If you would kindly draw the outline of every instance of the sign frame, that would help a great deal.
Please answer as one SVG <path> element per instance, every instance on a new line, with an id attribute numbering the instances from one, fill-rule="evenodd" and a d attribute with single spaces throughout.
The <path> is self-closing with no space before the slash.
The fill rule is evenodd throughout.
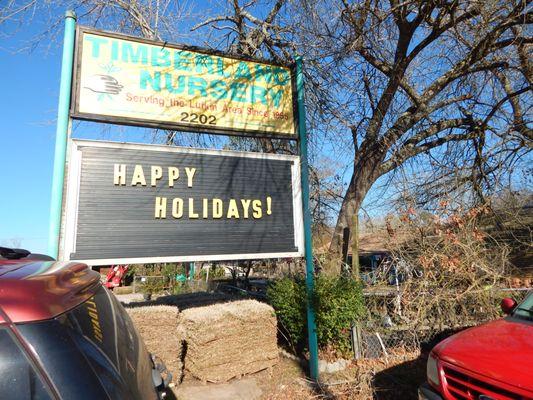
<path id="1" fill-rule="evenodd" d="M 99 30 L 77 25 L 76 30 L 76 45 L 74 57 L 73 76 L 70 110 L 70 117 L 74 119 L 95 122 L 99 122 L 130 126 L 199 133 L 221 135 L 292 140 L 299 141 L 299 122 L 297 98 L 296 73 L 296 64 L 273 63 L 262 59 L 237 55 L 232 55 L 216 50 L 152 40 L 103 30 Z M 178 122 L 169 122 L 140 118 L 124 117 L 87 113 L 79 111 L 81 68 L 82 70 L 81 59 L 83 48 L 83 35 L 86 33 L 151 45 L 156 45 L 166 48 L 189 51 L 203 54 L 268 65 L 270 66 L 288 68 L 291 76 L 291 89 L 294 134 L 277 133 L 261 130 L 245 129 L 235 129 L 204 125 L 186 124 Z"/>
<path id="2" fill-rule="evenodd" d="M 65 202 L 63 235 L 60 239 L 60 251 L 59 258 L 68 261 L 82 262 L 92 266 L 104 265 L 179 262 L 208 261 L 222 261 L 251 259 L 303 257 L 305 253 L 305 241 L 302 201 L 300 166 L 301 161 L 299 156 L 223 150 L 214 150 L 158 145 L 90 140 L 70 139 L 69 144 L 69 160 Z M 76 250 L 77 222 L 80 190 L 82 153 L 79 148 L 83 146 L 97 147 L 104 148 L 127 149 L 147 151 L 188 154 L 199 154 L 267 159 L 288 161 L 292 163 L 291 170 L 293 213 L 294 245 L 298 250 L 294 252 L 264 253 L 226 254 L 179 256 L 112 258 L 72 260 L 70 256 Z"/>
<path id="3" fill-rule="evenodd" d="M 65 30 L 64 34 L 60 92 L 58 106 L 58 120 L 56 130 L 56 142 L 54 156 L 54 165 L 52 186 L 50 227 L 49 234 L 48 253 L 55 258 L 59 255 L 59 247 L 62 242 L 61 237 L 61 226 L 66 223 L 62 214 L 65 196 L 62 194 L 65 183 L 64 173 L 66 164 L 71 164 L 67 159 L 66 147 L 72 144 L 69 140 L 71 121 L 71 96 L 74 92 L 75 85 L 71 85 L 74 67 L 73 62 L 75 53 L 76 15 L 73 10 L 68 10 L 65 15 Z M 319 377 L 317 335 L 316 330 L 315 313 L 309 300 L 314 289 L 314 268 L 312 250 L 311 221 L 309 206 L 309 190 L 307 144 L 307 137 L 305 119 L 304 81 L 302 57 L 296 56 L 291 79 L 293 91 L 293 122 L 300 153 L 299 162 L 301 177 L 301 186 L 293 186 L 293 191 L 299 189 L 302 202 L 302 219 L 304 235 L 303 239 L 304 247 L 298 247 L 299 252 L 303 249 L 306 262 L 306 289 L 308 296 L 307 311 L 308 340 L 310 355 L 309 370 L 311 379 L 317 381 Z M 238 136 L 254 136 L 249 134 L 242 134 Z"/>

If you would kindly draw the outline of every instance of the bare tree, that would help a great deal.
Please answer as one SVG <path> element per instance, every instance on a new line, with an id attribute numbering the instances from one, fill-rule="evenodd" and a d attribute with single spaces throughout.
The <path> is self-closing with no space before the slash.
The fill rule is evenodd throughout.
<path id="1" fill-rule="evenodd" d="M 402 167 L 410 167 L 420 172 L 429 195 L 437 197 L 441 180 L 453 180 L 454 187 L 466 187 L 480 197 L 515 163 L 530 154 L 533 136 L 530 117 L 532 104 L 531 81 L 532 74 L 530 25 L 533 18 L 530 0 L 485 1 L 479 0 L 363 0 L 353 3 L 346 0 L 272 0 L 268 2 L 228 0 L 226 8 L 212 16 L 197 16 L 192 31 L 205 32 L 210 45 L 236 53 L 288 62 L 297 54 L 304 55 L 307 80 L 308 124 L 312 128 L 311 147 L 315 152 L 314 167 L 319 170 L 320 152 L 325 151 L 345 164 L 338 170 L 349 168 L 349 178 L 342 198 L 330 249 L 333 254 L 340 254 L 344 228 L 350 228 L 353 255 L 358 254 L 358 214 L 368 194 L 380 179 L 393 177 Z M 176 17 L 182 8 L 178 1 L 85 0 L 62 2 L 12 1 L 0 8 L 0 23 L 18 18 L 44 4 L 56 4 L 79 9 L 78 14 L 91 24 L 156 38 L 174 39 L 180 22 Z M 257 144 L 265 151 L 294 151 L 285 142 L 262 140 Z M 332 183 L 331 178 L 317 179 L 322 185 Z M 318 147 L 324 142 L 331 143 L 327 151 Z M 357 257 L 352 271 L 357 274 Z"/>
<path id="2" fill-rule="evenodd" d="M 34 47 L 44 39 L 54 34 L 62 25 L 64 10 L 73 10 L 85 25 L 115 30 L 120 32 L 133 34 L 152 39 L 170 39 L 176 37 L 180 30 L 176 29 L 177 21 L 187 16 L 190 12 L 185 3 L 173 0 L 146 0 L 142 1 L 128 0 L 69 0 L 65 1 L 51 0 L 44 1 L 28 0 L 9 0 L 0 6 L 0 25 L 9 23 L 9 29 L 3 33 L 11 33 L 33 21 L 46 22 L 44 31 L 33 38 L 29 46 Z"/>
<path id="3" fill-rule="evenodd" d="M 491 184 L 490 175 L 509 164 L 512 157 L 519 157 L 531 150 L 532 131 L 527 117 L 531 104 L 531 67 L 529 53 L 532 38 L 525 35 L 533 17 L 527 1 L 488 2 L 466 1 L 367 1 L 351 4 L 343 0 L 332 11 L 331 2 L 308 2 L 302 18 L 304 29 L 301 40 L 310 44 L 306 47 L 315 116 L 326 130 L 333 130 L 351 139 L 353 170 L 342 202 L 330 248 L 333 253 L 340 253 L 343 229 L 348 226 L 352 233 L 352 252 L 357 255 L 358 212 L 369 191 L 379 178 L 394 172 L 408 161 L 425 156 L 434 161 L 434 166 L 447 167 L 448 156 L 460 162 L 462 177 L 456 184 L 463 185 L 468 183 L 481 192 L 481 185 Z M 448 168 L 439 168 L 442 175 Z"/>
<path id="4" fill-rule="evenodd" d="M 291 60 L 294 53 L 302 54 L 306 58 L 310 115 L 308 123 L 314 128 L 312 142 L 328 140 L 336 145 L 352 170 L 348 185 L 343 195 L 330 249 L 335 255 L 340 253 L 344 228 L 350 228 L 353 255 L 358 253 L 358 214 L 367 195 L 381 177 L 392 176 L 400 167 L 415 163 L 414 169 L 427 171 L 423 183 L 428 196 L 437 199 L 441 188 L 463 188 L 467 187 L 481 198 L 509 166 L 530 152 L 533 136 L 528 115 L 531 105 L 531 77 L 530 46 L 533 39 L 526 32 L 532 18 L 530 2 L 521 0 L 503 2 L 446 0 L 428 1 L 390 1 L 368 0 L 359 2 L 310 0 L 302 2 L 272 1 L 264 19 L 254 17 L 250 11 L 256 4 L 255 0 L 242 5 L 237 0 L 230 2 L 230 11 L 201 23 L 196 28 L 211 25 L 218 31 L 224 31 L 228 47 L 233 51 L 251 55 L 266 55 L 276 60 Z M 358 257 L 353 257 L 356 275 Z"/>
<path id="5" fill-rule="evenodd" d="M 262 4 L 256 0 L 252 0 L 242 3 L 238 0 L 227 0 L 227 9 L 221 10 L 221 14 L 207 19 L 195 25 L 191 31 L 195 31 L 207 27 L 211 28 L 211 33 L 218 33 L 215 37 L 209 36 L 210 40 L 205 41 L 205 46 L 212 47 L 213 43 L 222 44 L 229 53 L 261 58 L 268 58 L 278 62 L 289 62 L 293 60 L 291 49 L 294 49 L 294 43 L 288 41 L 284 34 L 287 32 L 287 28 L 278 22 L 280 12 L 286 4 L 288 0 L 275 0 L 266 5 L 262 10 L 264 15 L 262 19 L 254 14 Z M 278 141 L 270 139 L 248 140 L 237 138 L 231 138 L 232 144 L 237 147 L 246 146 L 273 153 L 280 152 L 291 152 L 289 144 L 285 141 Z"/>

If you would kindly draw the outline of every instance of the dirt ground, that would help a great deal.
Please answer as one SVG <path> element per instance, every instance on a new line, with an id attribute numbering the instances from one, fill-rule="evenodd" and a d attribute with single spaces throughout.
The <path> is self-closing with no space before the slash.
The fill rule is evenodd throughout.
<path id="1" fill-rule="evenodd" d="M 388 353 L 388 357 L 377 359 L 353 360 L 345 370 L 333 374 L 321 373 L 320 378 L 320 384 L 314 384 L 306 376 L 306 368 L 301 366 L 300 362 L 284 355 L 280 355 L 280 362 L 271 369 L 245 376 L 240 380 L 233 380 L 229 382 L 230 392 L 238 393 L 240 397 L 230 396 L 231 400 L 244 399 L 240 394 L 247 383 L 253 389 L 245 400 L 293 400 L 316 399 L 333 399 L 337 400 L 356 399 L 390 400 L 397 399 L 417 399 L 417 387 L 425 380 L 425 375 L 427 355 L 419 352 L 409 352 L 398 349 Z M 198 294 L 179 297 L 179 304 L 175 304 L 179 309 L 183 309 L 216 303 L 224 299 L 202 296 Z M 173 393 L 168 396 L 169 400 L 175 399 L 184 400 L 191 398 L 195 400 L 208 399 L 213 397 L 200 395 L 184 396 L 180 398 L 179 394 L 187 385 L 201 391 L 202 384 L 191 377 L 186 376 L 182 384 L 173 388 Z M 169 300 L 176 301 L 176 296 L 145 303 L 135 303 L 134 306 L 164 304 L 169 304 Z M 205 393 L 209 392 L 209 387 L 205 386 Z M 328 359 L 326 354 L 320 358 Z M 214 397 L 218 400 L 222 397 Z"/>
<path id="2" fill-rule="evenodd" d="M 349 367 L 343 371 L 332 374 L 322 373 L 320 377 L 321 384 L 315 385 L 306 376 L 299 362 L 282 356 L 279 363 L 271 370 L 267 370 L 244 377 L 243 380 L 254 380 L 253 384 L 259 386 L 261 394 L 253 398 L 263 400 L 291 400 L 324 399 L 346 400 L 357 399 L 389 400 L 396 399 L 417 399 L 417 387 L 425 380 L 425 373 L 426 357 L 418 353 L 409 353 L 399 351 L 391 355 L 386 359 L 353 361 Z M 194 386 L 196 382 L 191 378 L 186 378 L 181 385 Z M 179 392 L 179 387 L 175 387 L 175 398 L 180 399 Z M 239 381 L 233 380 L 234 384 L 238 385 Z M 205 385 L 206 393 L 210 390 Z"/>
<path id="3" fill-rule="evenodd" d="M 320 385 L 314 385 L 305 377 L 301 368 L 292 361 L 283 358 L 277 370 L 274 370 L 273 379 L 265 381 L 264 400 L 309 399 L 375 399 L 383 400 L 396 399 L 416 399 L 418 385 L 425 380 L 426 358 L 417 353 L 399 352 L 388 357 L 389 359 L 353 361 L 347 369 L 333 374 L 322 373 L 320 377 Z"/>

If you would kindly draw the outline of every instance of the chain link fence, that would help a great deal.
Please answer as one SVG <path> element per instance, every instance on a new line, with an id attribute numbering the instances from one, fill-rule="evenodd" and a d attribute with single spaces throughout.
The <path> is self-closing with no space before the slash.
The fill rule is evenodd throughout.
<path id="1" fill-rule="evenodd" d="M 501 289 L 493 289 L 482 294 L 488 298 L 487 307 L 478 306 L 470 308 L 467 296 L 463 304 L 452 307 L 433 307 L 428 315 L 417 311 L 416 315 L 423 315 L 424 319 L 409 320 L 409 313 L 399 291 L 387 288 L 364 293 L 369 312 L 368 318 L 352 328 L 351 335 L 355 358 L 381 358 L 399 352 L 408 352 L 424 350 L 429 351 L 432 347 L 445 338 L 459 331 L 488 321 L 503 316 L 499 303 L 504 297 L 510 297 L 520 302 L 525 298 L 531 289 L 527 288 Z"/>

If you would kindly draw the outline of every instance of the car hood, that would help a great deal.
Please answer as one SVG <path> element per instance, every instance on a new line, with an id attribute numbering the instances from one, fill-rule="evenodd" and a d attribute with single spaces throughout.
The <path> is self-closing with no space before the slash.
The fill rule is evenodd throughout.
<path id="1" fill-rule="evenodd" d="M 533 390 L 533 381 L 531 377 L 531 367 L 533 363 L 533 322 L 510 317 L 493 321 L 458 333 L 446 339 L 437 345 L 433 351 L 439 358 L 447 362 L 488 377 L 518 387 Z"/>

